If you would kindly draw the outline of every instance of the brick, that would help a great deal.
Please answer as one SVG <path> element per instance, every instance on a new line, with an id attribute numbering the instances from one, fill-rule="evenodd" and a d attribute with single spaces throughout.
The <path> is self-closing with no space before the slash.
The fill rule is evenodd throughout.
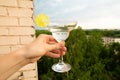
<path id="1" fill-rule="evenodd" d="M 0 5 L 5 6 L 9 6 L 13 7 L 17 6 L 17 0 L 0 0 Z"/>
<path id="2" fill-rule="evenodd" d="M 23 74 L 24 78 L 29 78 L 38 76 L 37 75 L 37 71 L 35 70 L 31 70 L 29 71 L 24 71 Z"/>
<path id="3" fill-rule="evenodd" d="M 24 46 L 25 45 L 12 45 L 14 46 L 10 46 L 12 52 L 13 51 L 14 51 Z"/>
<path id="4" fill-rule="evenodd" d="M 26 78 L 28 79 L 23 79 L 26 80 L 39 80 L 36 78 Z"/>
<path id="5" fill-rule="evenodd" d="M 20 24 L 20 26 L 34 26 L 34 23 L 32 18 L 20 18 L 19 22 Z"/>
<path id="6" fill-rule="evenodd" d="M 8 35 L 8 29 L 6 28 L 0 28 L 0 36 L 3 35 Z"/>
<path id="7" fill-rule="evenodd" d="M 13 17 L 0 17 L 0 26 L 18 26 L 18 19 Z"/>
<path id="8" fill-rule="evenodd" d="M 10 46 L 0 46 L 0 54 L 6 54 L 10 52 Z"/>
<path id="9" fill-rule="evenodd" d="M 33 1 L 27 0 L 20 0 L 18 1 L 19 5 L 18 3 L 19 7 L 28 8 L 33 8 Z"/>
<path id="10" fill-rule="evenodd" d="M 27 44 L 33 41 L 34 39 L 34 37 L 30 36 L 20 36 L 20 43 L 23 44 Z"/>
<path id="11" fill-rule="evenodd" d="M 0 36 L 0 45 L 15 45 L 19 44 L 19 37 L 17 36 Z"/>
<path id="12" fill-rule="evenodd" d="M 9 16 L 22 17 L 32 17 L 33 13 L 34 12 L 30 9 L 24 8 L 7 8 L 8 10 Z"/>
<path id="13" fill-rule="evenodd" d="M 21 68 L 19 71 L 25 71 L 28 70 L 26 71 L 31 70 L 35 70 L 37 66 L 37 64 L 36 63 L 33 63 L 29 64 Z"/>
<path id="14" fill-rule="evenodd" d="M 0 15 L 5 16 L 7 15 L 7 9 L 4 7 L 0 7 Z"/>
<path id="15" fill-rule="evenodd" d="M 19 77 L 21 73 L 19 72 L 17 72 L 15 73 L 6 80 L 18 80 L 18 76 Z"/>
<path id="16" fill-rule="evenodd" d="M 30 27 L 10 27 L 9 30 L 9 35 L 34 35 L 35 33 L 35 32 L 34 28 Z"/>

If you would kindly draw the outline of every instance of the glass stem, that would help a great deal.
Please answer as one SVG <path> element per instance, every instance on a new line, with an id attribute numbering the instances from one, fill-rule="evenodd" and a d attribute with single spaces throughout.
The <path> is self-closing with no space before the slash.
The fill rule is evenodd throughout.
<path id="1" fill-rule="evenodd" d="M 61 64 L 63 64 L 63 55 L 60 55 L 59 62 Z M 62 40 L 58 41 L 61 42 L 61 41 Z M 63 41 L 64 41 L 64 40 L 63 39 Z M 61 52 L 62 52 L 62 51 L 61 50 Z"/>
<path id="2" fill-rule="evenodd" d="M 59 59 L 59 63 L 62 64 L 63 62 L 63 56 L 61 55 Z"/>

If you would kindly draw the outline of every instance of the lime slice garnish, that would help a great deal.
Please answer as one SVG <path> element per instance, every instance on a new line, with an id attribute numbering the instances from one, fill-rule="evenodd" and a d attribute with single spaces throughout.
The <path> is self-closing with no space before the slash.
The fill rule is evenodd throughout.
<path id="1" fill-rule="evenodd" d="M 37 15 L 36 19 L 36 23 L 38 27 L 42 27 L 43 28 L 48 26 L 50 22 L 50 21 L 49 17 L 45 14 L 41 14 Z"/>

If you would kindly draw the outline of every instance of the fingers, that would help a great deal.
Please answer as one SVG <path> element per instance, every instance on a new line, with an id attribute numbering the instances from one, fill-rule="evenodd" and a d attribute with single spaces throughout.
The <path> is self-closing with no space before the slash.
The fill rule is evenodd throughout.
<path id="1" fill-rule="evenodd" d="M 67 50 L 67 48 L 65 47 L 63 47 L 61 53 L 61 55 L 65 55 L 65 54 Z"/>
<path id="2" fill-rule="evenodd" d="M 46 55 L 47 56 L 55 58 L 59 58 L 60 56 L 60 54 L 58 52 L 57 54 L 52 52 L 47 52 Z"/>
<path id="3" fill-rule="evenodd" d="M 52 44 L 48 44 L 47 49 L 49 51 L 55 50 L 58 49 L 62 49 L 63 46 L 64 48 L 64 44 L 62 43 L 54 43 Z"/>
<path id="4" fill-rule="evenodd" d="M 66 50 L 65 43 L 66 42 L 62 42 L 58 43 L 53 37 L 54 36 L 48 35 L 43 34 L 41 35 L 40 36 L 40 40 L 37 41 L 39 41 L 43 39 L 43 44 L 45 41 L 44 47 L 45 45 L 45 50 L 48 52 L 44 55 L 49 56 L 55 58 L 61 57 L 59 56 L 61 55 L 65 55 Z"/>
<path id="5" fill-rule="evenodd" d="M 45 55 L 50 57 L 57 58 L 59 58 L 62 54 L 62 56 L 65 55 L 66 49 L 66 47 L 61 48 L 63 49 L 55 50 L 51 51 L 46 53 Z"/>
<path id="6" fill-rule="evenodd" d="M 57 42 L 52 35 L 41 34 L 39 37 L 43 39 L 43 38 L 48 40 L 49 41 L 56 41 Z"/>

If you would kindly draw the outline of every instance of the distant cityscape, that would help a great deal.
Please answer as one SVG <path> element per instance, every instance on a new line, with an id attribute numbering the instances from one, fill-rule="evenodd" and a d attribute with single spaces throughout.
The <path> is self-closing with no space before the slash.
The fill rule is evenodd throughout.
<path id="1" fill-rule="evenodd" d="M 107 37 L 103 37 L 102 40 L 103 40 L 103 44 L 107 45 L 108 44 L 115 42 L 116 42 L 120 43 L 120 38 Z"/>

